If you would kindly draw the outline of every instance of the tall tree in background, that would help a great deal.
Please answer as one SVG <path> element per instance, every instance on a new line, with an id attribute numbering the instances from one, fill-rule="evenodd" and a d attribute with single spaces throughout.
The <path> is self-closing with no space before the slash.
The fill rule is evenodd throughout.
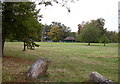
<path id="1" fill-rule="evenodd" d="M 51 40 L 55 41 L 59 41 L 63 39 L 63 29 L 62 29 L 57 26 L 53 26 L 49 33 L 48 34 L 51 38 Z"/>
<path id="2" fill-rule="evenodd" d="M 80 33 L 80 34 L 78 38 L 81 38 L 79 40 L 84 42 L 88 42 L 89 44 L 88 45 L 89 45 L 91 44 L 90 43 L 94 42 L 98 42 L 100 37 L 104 34 L 106 30 L 104 28 L 104 19 L 100 19 L 102 18 L 95 20 L 91 20 L 91 22 L 88 22 L 83 25 L 83 28 L 81 32 Z"/>
<path id="3" fill-rule="evenodd" d="M 63 24 L 59 22 L 52 22 L 51 26 L 52 25 L 53 26 L 57 26 L 61 29 L 63 29 L 63 39 L 62 40 L 64 40 L 64 38 L 65 38 L 71 35 L 71 32 L 70 27 L 68 27 Z"/>
<path id="4" fill-rule="evenodd" d="M 43 35 L 41 41 L 49 41 L 50 39 L 50 35 L 48 35 L 48 34 L 52 28 L 56 26 L 60 28 L 59 29 L 63 30 L 63 34 L 61 38 L 63 38 L 60 40 L 65 40 L 63 39 L 69 36 L 74 36 L 75 36 L 75 34 L 73 35 L 73 32 L 71 35 L 71 32 L 70 27 L 68 27 L 63 24 L 59 22 L 51 22 L 53 23 L 49 25 L 45 25 L 43 30 L 42 35 Z"/>
<path id="5" fill-rule="evenodd" d="M 81 33 L 80 36 L 80 40 L 84 42 L 88 42 L 88 45 L 90 45 L 90 43 L 98 42 L 98 40 L 100 36 L 100 30 L 96 28 L 93 24 L 87 24 L 86 23 L 85 28 Z"/>
<path id="6" fill-rule="evenodd" d="M 25 39 L 30 39 L 28 38 L 34 39 L 39 37 L 35 37 L 37 36 L 35 35 L 39 33 L 42 26 L 42 24 L 41 24 L 37 21 L 41 18 L 38 18 L 42 16 L 38 16 L 38 14 L 40 10 L 37 10 L 35 9 L 36 5 L 34 2 L 4 2 L 3 5 L 3 10 L 2 23 L 3 33 L 2 37 L 3 35 L 2 40 L 2 48 L 4 48 L 4 43 L 6 38 L 9 38 L 10 35 L 13 39 L 17 39 L 15 40 L 26 42 L 27 40 Z"/>

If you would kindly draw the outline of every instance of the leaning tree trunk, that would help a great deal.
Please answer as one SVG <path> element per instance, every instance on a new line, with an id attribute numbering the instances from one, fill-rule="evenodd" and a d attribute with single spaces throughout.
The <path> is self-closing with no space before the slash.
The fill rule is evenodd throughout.
<path id="1" fill-rule="evenodd" d="M 98 73 L 96 72 L 92 72 L 89 77 L 91 80 L 100 84 L 112 84 L 114 83 L 110 80 L 109 80 Z"/>
<path id="2" fill-rule="evenodd" d="M 46 72 L 48 68 L 49 63 L 51 63 L 51 60 L 46 59 L 42 58 L 40 58 L 36 60 L 32 65 L 29 70 L 27 75 L 30 77 L 35 78 L 37 78 L 43 76 Z"/>

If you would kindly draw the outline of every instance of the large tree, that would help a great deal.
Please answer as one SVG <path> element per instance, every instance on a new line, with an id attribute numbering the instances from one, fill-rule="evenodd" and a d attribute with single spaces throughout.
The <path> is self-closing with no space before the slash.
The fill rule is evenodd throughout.
<path id="1" fill-rule="evenodd" d="M 3 33 L 2 37 L 3 35 L 2 40 L 2 49 L 3 51 L 5 39 L 9 36 L 13 37 L 12 38 L 12 39 L 17 37 L 21 38 L 16 40 L 20 40 L 23 39 L 22 40 L 26 38 L 28 38 L 28 37 L 25 36 L 30 35 L 29 37 L 30 38 L 32 37 L 30 36 L 35 34 L 32 34 L 33 33 L 31 30 L 31 29 L 28 29 L 29 25 L 30 26 L 29 24 L 25 25 L 28 20 L 31 20 L 32 21 L 31 22 L 27 22 L 30 23 L 33 21 L 36 21 L 32 23 L 35 23 L 38 19 L 38 16 L 37 15 L 39 11 L 38 12 L 35 8 L 35 4 L 31 2 L 29 4 L 25 2 L 23 3 L 24 2 L 20 3 L 8 2 L 5 3 L 5 2 L 1 5 L 3 5 L 3 19 L 2 23 L 3 27 L 3 31 L 2 35 Z M 52 6 L 54 2 L 61 5 L 62 7 L 66 7 L 68 10 L 68 12 L 70 12 L 70 8 L 66 5 L 70 2 L 74 2 L 78 0 L 49 0 L 51 1 L 47 0 L 40 0 L 39 4 L 44 4 L 45 6 L 50 5 Z M 27 34 L 29 33 L 28 32 L 29 30 L 32 32 L 32 33 Z M 27 17 L 31 16 L 30 17 L 30 18 Z M 24 34 L 25 32 L 26 34 L 26 35 Z M 23 35 L 22 36 L 22 37 L 19 36 Z M 22 38 L 23 36 L 25 38 Z M 34 18 L 34 20 L 32 19 Z M 33 27 L 29 27 L 31 28 Z"/>
<path id="2" fill-rule="evenodd" d="M 88 22 L 83 25 L 83 28 L 81 32 L 80 33 L 80 34 L 78 38 L 80 38 L 80 41 L 87 42 L 89 43 L 88 45 L 90 45 L 90 43 L 91 43 L 96 42 L 98 42 L 100 37 L 104 34 L 106 30 L 104 28 L 104 19 L 100 19 L 102 18 L 95 20 L 91 20 L 91 22 Z"/>
<path id="3" fill-rule="evenodd" d="M 62 29 L 57 26 L 53 26 L 49 33 L 47 34 L 50 36 L 51 40 L 55 41 L 59 41 L 62 40 L 63 36 L 63 29 Z"/>
<path id="4" fill-rule="evenodd" d="M 95 29 L 97 28 L 93 25 L 91 24 L 87 24 L 89 25 L 86 25 L 86 27 L 80 34 L 80 40 L 84 42 L 88 42 L 89 44 L 87 45 L 90 45 L 90 43 L 97 42 L 98 42 L 99 36 L 100 36 L 100 32 L 99 29 Z"/>
<path id="5" fill-rule="evenodd" d="M 36 34 L 39 33 L 42 26 L 43 25 L 38 22 L 40 16 L 38 16 L 39 10 L 37 10 L 35 9 L 36 5 L 34 2 L 4 2 L 3 4 L 3 8 L 2 23 L 2 31 L 3 29 L 2 34 L 3 34 L 2 37 L 2 50 L 4 47 L 4 43 L 6 38 L 12 37 L 12 38 L 17 40 L 20 41 L 26 42 L 29 38 L 32 39 L 36 38 Z M 24 46 L 25 48 L 25 45 Z"/>

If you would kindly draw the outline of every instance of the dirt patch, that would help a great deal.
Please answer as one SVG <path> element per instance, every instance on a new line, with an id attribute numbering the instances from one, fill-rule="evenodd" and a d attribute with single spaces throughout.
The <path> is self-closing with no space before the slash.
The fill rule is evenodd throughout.
<path id="1" fill-rule="evenodd" d="M 2 65 L 3 63 L 2 70 L 3 74 L 2 72 L 3 76 L 3 82 L 8 82 L 15 81 L 19 82 L 22 81 L 26 81 L 27 80 L 26 77 L 27 71 L 28 71 L 30 67 L 33 62 L 33 61 L 23 58 L 11 56 L 5 56 L 2 60 Z"/>
<path id="2" fill-rule="evenodd" d="M 5 56 L 2 60 L 3 65 L 6 61 L 11 61 L 19 63 L 24 62 L 24 64 L 27 63 L 28 64 L 33 62 L 33 61 L 23 58 L 11 56 Z"/>

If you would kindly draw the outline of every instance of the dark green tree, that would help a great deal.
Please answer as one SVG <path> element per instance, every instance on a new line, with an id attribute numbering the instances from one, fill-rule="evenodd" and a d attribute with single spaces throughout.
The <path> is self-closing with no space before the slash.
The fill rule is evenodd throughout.
<path id="1" fill-rule="evenodd" d="M 109 39 L 111 43 L 117 43 L 118 41 L 118 32 L 112 31 L 107 31 L 106 35 L 108 39 Z"/>
<path id="2" fill-rule="evenodd" d="M 89 44 L 87 45 L 90 45 L 91 42 L 99 42 L 99 38 L 103 36 L 106 32 L 106 29 L 104 29 L 105 20 L 101 18 L 100 18 L 96 20 L 92 20 L 89 22 L 85 22 L 87 23 L 83 22 L 81 27 L 81 25 L 79 25 L 78 32 L 79 33 L 77 37 L 77 41 L 88 42 Z"/>
<path id="3" fill-rule="evenodd" d="M 9 36 L 13 38 L 12 39 L 18 40 L 19 41 L 23 41 L 24 43 L 25 44 L 25 42 L 29 39 L 34 39 L 32 40 L 36 39 L 36 34 L 38 34 L 39 33 L 42 26 L 43 25 L 39 23 L 38 20 L 40 20 L 41 15 L 38 16 L 38 14 L 40 10 L 37 10 L 35 9 L 36 5 L 34 2 L 4 2 L 3 5 L 3 9 L 2 24 L 2 31 L 3 29 L 2 34 L 3 34 L 2 37 L 2 48 L 4 48 L 4 43 L 6 38 L 9 38 Z M 24 45 L 24 51 L 26 46 L 26 45 Z"/>
<path id="4" fill-rule="evenodd" d="M 39 11 L 35 9 L 35 7 L 36 5 L 32 2 L 27 3 L 29 2 L 20 3 L 22 2 L 17 3 L 13 2 L 5 2 L 1 5 L 3 5 L 3 10 L 2 8 L 3 16 L 2 23 L 3 27 L 2 25 L 3 28 L 2 31 L 3 29 L 2 34 L 2 49 L 3 51 L 5 40 L 5 39 L 9 37 L 9 35 L 12 39 L 16 39 L 17 37 L 17 40 L 24 41 L 25 43 L 25 39 L 31 38 L 33 32 L 31 32 L 31 28 L 30 30 L 28 27 L 32 28 L 33 30 L 32 26 L 33 28 L 33 24 L 31 27 L 28 23 L 32 23 L 30 22 L 34 23 L 37 22 L 38 18 L 39 20 L 38 15 L 38 13 Z M 62 7 L 66 7 L 68 10 L 68 12 L 70 12 L 70 8 L 65 5 L 70 2 L 74 2 L 74 0 L 52 0 L 50 1 L 46 0 L 42 0 L 38 3 L 40 4 L 44 4 L 46 6 L 48 5 L 52 5 L 54 2 L 61 5 Z M 36 22 L 29 21 L 27 20 L 32 20 Z M 31 33 L 28 33 L 29 30 Z M 28 34 L 28 38 L 27 36 Z"/>
<path id="5" fill-rule="evenodd" d="M 75 32 L 70 32 L 68 36 L 76 38 L 77 33 Z"/>
<path id="6" fill-rule="evenodd" d="M 100 30 L 96 28 L 93 24 L 89 23 L 90 24 L 86 24 L 84 30 L 80 33 L 79 37 L 80 35 L 80 40 L 83 42 L 88 42 L 88 45 L 90 45 L 90 43 L 98 42 L 98 40 L 100 36 Z"/>

